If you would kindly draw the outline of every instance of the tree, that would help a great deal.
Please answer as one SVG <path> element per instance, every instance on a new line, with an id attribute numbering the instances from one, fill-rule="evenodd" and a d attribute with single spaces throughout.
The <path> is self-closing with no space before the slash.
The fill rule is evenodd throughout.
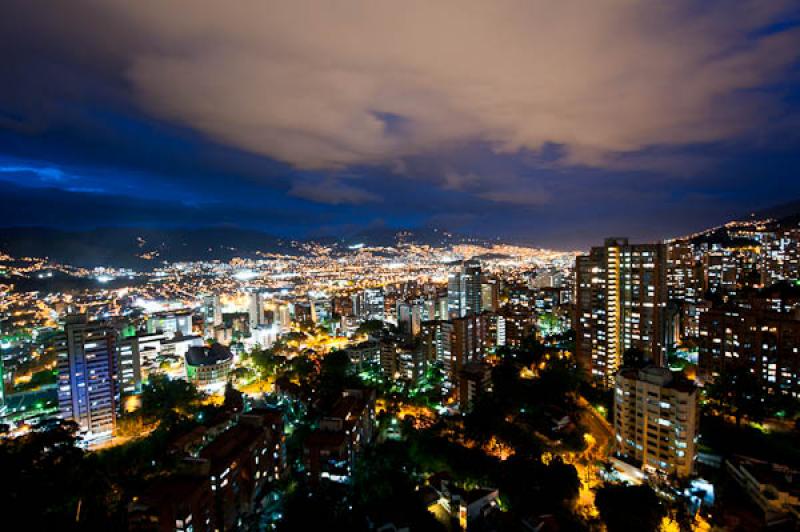
<path id="1" fill-rule="evenodd" d="M 647 485 L 633 486 L 607 484 L 597 490 L 595 502 L 601 517 L 606 525 L 609 532 L 618 532 L 639 531 L 646 532 L 658 530 L 662 520 L 667 514 L 667 510 L 653 489 Z"/>
<path id="2" fill-rule="evenodd" d="M 107 477 L 97 468 L 88 465 L 84 451 L 77 447 L 77 426 L 74 422 L 63 422 L 45 431 L 33 431 L 23 436 L 0 441 L 0 468 L 4 475 L 4 492 L 0 502 L 0 511 L 7 516 L 17 516 L 26 523 L 26 527 L 35 530 L 62 529 L 111 529 L 110 514 L 117 506 L 118 501 Z"/>
<path id="3" fill-rule="evenodd" d="M 397 526 L 405 526 L 413 530 L 440 530 L 439 526 L 434 518 L 427 510 L 423 500 L 416 488 L 416 482 L 412 476 L 414 465 L 411 460 L 408 446 L 397 442 L 388 441 L 375 448 L 367 450 L 356 466 L 354 474 L 354 503 L 356 510 L 368 517 L 370 521 L 379 525 L 391 523 Z"/>
<path id="4" fill-rule="evenodd" d="M 576 469 L 571 465 L 566 464 L 557 457 L 546 465 L 538 460 L 516 454 L 500 464 L 493 473 L 495 482 L 503 495 L 508 501 L 512 510 L 522 513 L 527 513 L 533 510 L 539 513 L 554 513 L 571 505 L 579 494 L 580 482 Z"/>
<path id="5" fill-rule="evenodd" d="M 384 326 L 384 322 L 380 320 L 365 320 L 356 330 L 356 335 L 366 335 L 381 332 Z"/>
<path id="6" fill-rule="evenodd" d="M 344 388 L 351 386 L 357 386 L 362 382 L 352 374 L 352 364 L 347 353 L 343 351 L 332 351 L 323 358 L 318 381 L 317 395 L 322 405 L 333 401 L 340 396 Z"/>
<path id="7" fill-rule="evenodd" d="M 273 349 L 268 349 L 264 350 L 260 349 L 254 349 L 250 354 L 250 359 L 263 378 L 268 377 L 275 374 L 277 368 L 285 362 L 285 358 L 277 355 Z"/>
<path id="8" fill-rule="evenodd" d="M 226 385 L 224 392 L 224 400 L 223 407 L 225 411 L 232 412 L 241 412 L 244 408 L 244 398 L 242 393 L 234 388 L 230 380 Z"/>
<path id="9" fill-rule="evenodd" d="M 708 388 L 708 395 L 719 404 L 726 413 L 735 417 L 737 427 L 741 427 L 742 417 L 757 418 L 763 414 L 763 405 L 761 401 L 761 389 L 758 380 L 748 367 L 743 366 L 723 371 Z"/>
<path id="10" fill-rule="evenodd" d="M 144 385 L 142 395 L 142 414 L 148 417 L 159 419 L 176 412 L 183 414 L 191 413 L 201 396 L 197 389 L 190 383 L 182 379 L 172 379 L 163 375 L 152 375 L 148 383 Z"/>
<path id="11" fill-rule="evenodd" d="M 466 436 L 482 444 L 487 443 L 492 437 L 496 435 L 500 427 L 504 421 L 501 408 L 494 399 L 493 394 L 482 394 L 475 400 L 472 410 L 464 417 L 464 426 Z"/>

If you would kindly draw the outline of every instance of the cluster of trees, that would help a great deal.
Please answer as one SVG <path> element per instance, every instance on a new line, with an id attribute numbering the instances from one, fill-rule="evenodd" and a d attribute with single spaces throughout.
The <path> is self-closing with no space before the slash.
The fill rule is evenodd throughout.
<path id="1" fill-rule="evenodd" d="M 48 369 L 38 371 L 32 374 L 31 379 L 27 382 L 19 384 L 14 387 L 14 392 L 22 392 L 32 390 L 34 390 L 43 386 L 55 384 L 57 381 L 57 371 Z"/>
<path id="2" fill-rule="evenodd" d="M 652 488 L 646 485 L 634 486 L 619 484 L 608 484 L 597 489 L 595 501 L 598 511 L 609 532 L 622 532 L 635 531 L 649 532 L 659 530 L 663 519 L 667 514 L 667 508 Z"/>
<path id="3" fill-rule="evenodd" d="M 568 415 L 577 420 L 579 412 L 578 393 L 582 380 L 580 370 L 571 359 L 548 353 L 539 343 L 531 342 L 529 346 L 515 351 L 507 350 L 503 352 L 501 363 L 492 370 L 492 392 L 481 395 L 464 421 L 467 436 L 480 442 L 487 442 L 493 437 L 502 439 L 519 451 L 535 454 L 540 450 L 536 439 L 531 432 L 550 433 L 553 418 Z M 525 378 L 521 377 L 521 368 L 535 368 L 535 378 Z M 576 443 L 583 441 L 578 436 Z"/>
<path id="4" fill-rule="evenodd" d="M 373 530 L 389 523 L 414 530 L 444 530 L 427 510 L 420 493 L 416 488 L 417 484 L 407 446 L 397 442 L 388 442 L 366 450 L 356 467 L 351 484 L 347 485 L 327 483 L 312 487 L 300 482 L 288 495 L 283 519 L 278 530 Z"/>
<path id="5" fill-rule="evenodd" d="M 174 471 L 178 465 L 178 458 L 168 451 L 169 442 L 177 435 L 182 434 L 205 422 L 212 422 L 216 414 L 242 400 L 240 394 L 231 388 L 226 395 L 226 402 L 223 406 L 204 405 L 196 388 L 187 381 L 152 375 L 141 396 L 142 404 L 140 409 L 119 419 L 121 425 L 141 423 L 149 425 L 154 429 L 143 437 L 104 450 L 88 452 L 78 446 L 77 427 L 76 423 L 63 421 L 45 430 L 33 431 L 20 437 L 0 440 L 0 468 L 4 473 L 4 495 L 0 500 L 5 515 L 22 517 L 28 527 L 35 530 L 121 530 L 126 528 L 128 504 L 133 496 L 155 477 Z M 130 435 L 140 435 L 134 431 Z"/>

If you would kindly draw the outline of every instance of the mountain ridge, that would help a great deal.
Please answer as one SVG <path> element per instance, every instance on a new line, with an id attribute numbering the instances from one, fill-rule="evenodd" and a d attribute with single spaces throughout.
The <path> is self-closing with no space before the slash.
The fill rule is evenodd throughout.
<path id="1" fill-rule="evenodd" d="M 349 235 L 299 239 L 281 238 L 259 230 L 234 227 L 208 227 L 155 229 L 138 227 L 102 227 L 80 230 L 68 230 L 43 226 L 23 226 L 19 227 L 0 227 L 0 251 L 15 257 L 39 257 L 77 266 L 92 267 L 100 265 L 135 268 L 153 267 L 165 261 L 172 262 L 199 260 L 229 260 L 235 257 L 256 258 L 265 253 L 301 254 L 305 243 L 345 248 L 356 245 L 388 247 L 410 242 L 440 247 L 463 242 L 485 242 L 437 229 L 430 228 L 412 229 L 394 229 L 385 227 L 356 231 Z"/>

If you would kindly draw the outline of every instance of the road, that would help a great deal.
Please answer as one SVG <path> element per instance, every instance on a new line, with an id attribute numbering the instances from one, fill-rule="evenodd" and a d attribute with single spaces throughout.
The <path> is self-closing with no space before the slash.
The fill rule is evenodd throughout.
<path id="1" fill-rule="evenodd" d="M 589 447 L 593 460 L 603 460 L 607 458 L 611 451 L 613 440 L 613 429 L 603 416 L 597 412 L 591 404 L 581 397 L 578 402 L 582 408 L 584 413 L 581 420 L 591 435 L 594 440 L 594 445 Z"/>

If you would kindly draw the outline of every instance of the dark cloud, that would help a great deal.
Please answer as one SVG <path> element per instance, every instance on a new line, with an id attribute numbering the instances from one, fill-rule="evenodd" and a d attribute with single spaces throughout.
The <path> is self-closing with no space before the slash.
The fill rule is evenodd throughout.
<path id="1" fill-rule="evenodd" d="M 172 199 L 155 200 L 99 193 L 77 187 L 71 190 L 51 187 L 26 187 L 0 180 L 0 195 L 4 205 L 0 212 L 0 226 L 51 226 L 61 228 L 89 228 L 107 226 L 130 226 L 153 227 L 164 226 L 201 227 L 226 225 L 261 229 L 280 235 L 297 231 L 306 231 L 331 220 L 327 214 L 305 211 L 301 217 L 296 212 L 279 210 L 271 208 L 244 207 L 236 203 L 214 202 L 198 204 L 176 202 Z"/>
<path id="2" fill-rule="evenodd" d="M 0 183 L 23 206 L 4 210 L 0 223 L 47 223 L 85 225 L 108 223 L 189 224 L 210 205 L 214 220 L 305 233 L 353 229 L 380 220 L 391 226 L 437 223 L 488 235 L 500 234 L 549 244 L 584 243 L 610 232 L 653 238 L 674 234 L 798 195 L 798 60 L 800 44 L 796 3 L 737 0 L 654 2 L 412 2 L 401 5 L 354 2 L 245 2 L 234 7 L 209 0 L 144 1 L 55 0 L 46 4 L 8 0 L 0 17 Z M 53 187 L 69 192 L 69 202 L 47 211 L 33 206 L 53 199 Z"/>

